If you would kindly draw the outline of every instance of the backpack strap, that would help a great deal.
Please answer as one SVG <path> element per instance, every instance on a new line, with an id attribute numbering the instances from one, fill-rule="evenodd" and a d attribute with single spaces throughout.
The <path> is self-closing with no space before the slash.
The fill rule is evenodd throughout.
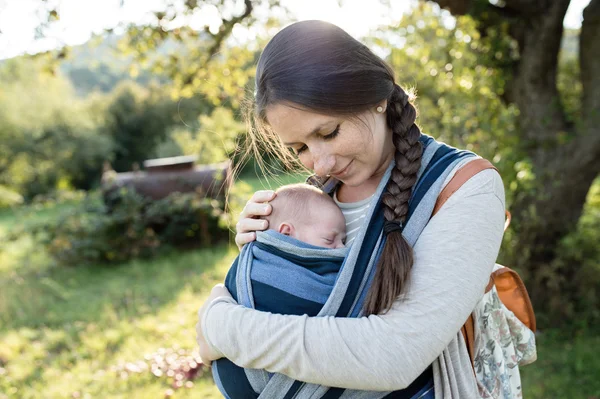
<path id="1" fill-rule="evenodd" d="M 439 195 L 432 213 L 432 216 L 436 214 L 439 210 L 455 191 L 457 191 L 465 182 L 478 173 L 487 169 L 493 169 L 497 171 L 497 168 L 486 159 L 480 158 L 468 163 L 457 171 L 456 173 Z M 505 232 L 511 223 L 511 213 L 507 210 L 505 210 L 506 218 L 504 229 Z M 486 292 L 490 290 L 487 288 Z"/>
<path id="2" fill-rule="evenodd" d="M 472 177 L 482 171 L 488 169 L 493 169 L 497 171 L 497 168 L 486 159 L 481 158 L 469 162 L 459 169 L 441 192 L 438 197 L 433 211 L 432 216 L 436 214 L 449 198 L 455 192 L 467 181 Z"/>
<path id="3" fill-rule="evenodd" d="M 497 170 L 497 168 L 487 160 L 481 158 L 469 162 L 459 169 L 441 192 L 438 197 L 432 213 L 432 217 L 436 214 L 450 197 L 454 193 L 467 181 L 472 177 L 484 170 L 491 169 Z M 465 341 L 471 360 L 473 360 L 475 347 L 474 326 L 474 321 L 472 315 L 469 315 L 468 319 L 462 327 L 461 332 Z M 495 282 L 492 275 L 485 292 L 490 291 Z M 508 226 L 509 220 L 505 225 L 505 231 Z"/>

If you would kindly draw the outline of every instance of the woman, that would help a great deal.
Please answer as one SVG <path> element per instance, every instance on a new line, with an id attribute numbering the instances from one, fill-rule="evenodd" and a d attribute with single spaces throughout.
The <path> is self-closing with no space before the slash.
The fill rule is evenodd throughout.
<path id="1" fill-rule="evenodd" d="M 460 329 L 484 292 L 500 246 L 504 221 L 504 192 L 500 176 L 493 169 L 480 172 L 463 185 L 424 226 L 412 248 L 405 238 L 411 195 L 422 173 L 424 137 L 415 123 L 416 113 L 407 93 L 395 83 L 392 69 L 363 45 L 335 26 L 319 21 L 303 21 L 283 29 L 267 45 L 257 67 L 256 108 L 257 135 L 254 141 L 279 150 L 285 160 L 285 147 L 292 148 L 300 161 L 319 176 L 332 176 L 341 182 L 337 187 L 334 198 L 346 212 L 348 243 L 357 237 L 356 225 L 367 223 L 365 205 L 383 184 L 381 199 L 385 240 L 365 301 L 362 317 L 312 317 L 269 314 L 237 305 L 222 286 L 216 286 L 199 313 L 198 338 L 203 359 L 209 361 L 224 357 L 243 367 L 283 374 L 295 380 L 331 387 L 375 391 L 393 391 L 390 397 L 425 398 L 450 398 L 472 398 L 478 396 L 473 370 Z M 248 202 L 237 225 L 236 242 L 240 247 L 256 239 L 256 232 L 267 229 L 266 221 L 257 218 L 269 214 L 273 192 L 259 191 Z M 452 162 L 440 184 L 448 182 L 456 170 L 473 158 Z M 339 389 L 318 397 L 344 397 Z"/>

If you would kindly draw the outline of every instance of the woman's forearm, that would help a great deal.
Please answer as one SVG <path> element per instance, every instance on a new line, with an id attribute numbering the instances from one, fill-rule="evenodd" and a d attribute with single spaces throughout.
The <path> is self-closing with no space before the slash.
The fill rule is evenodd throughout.
<path id="1" fill-rule="evenodd" d="M 489 278 L 501 241 L 504 219 L 503 193 L 499 179 L 486 171 L 477 176 L 475 182 L 470 181 L 454 194 L 424 230 L 415 246 L 415 262 L 410 286 L 405 299 L 397 301 L 387 314 L 355 319 L 346 318 L 294 316 L 277 315 L 244 308 L 230 303 L 215 303 L 206 314 L 205 335 L 208 342 L 236 364 L 248 368 L 257 368 L 284 374 L 299 380 L 329 386 L 367 390 L 395 390 L 405 388 L 426 368 L 432 363 L 454 337 L 482 295 Z"/>

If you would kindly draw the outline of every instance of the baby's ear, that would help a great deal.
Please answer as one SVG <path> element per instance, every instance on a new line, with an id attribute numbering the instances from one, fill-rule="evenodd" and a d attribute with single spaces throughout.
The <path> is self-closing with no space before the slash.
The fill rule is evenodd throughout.
<path id="1" fill-rule="evenodd" d="M 293 236 L 294 232 L 294 226 L 290 223 L 288 223 L 284 222 L 279 225 L 278 232 L 285 235 L 289 236 Z"/>

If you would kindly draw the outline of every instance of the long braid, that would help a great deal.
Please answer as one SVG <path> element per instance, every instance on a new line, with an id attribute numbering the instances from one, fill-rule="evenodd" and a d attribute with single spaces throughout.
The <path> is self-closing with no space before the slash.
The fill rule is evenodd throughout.
<path id="1" fill-rule="evenodd" d="M 384 230 L 387 237 L 385 245 L 379 260 L 373 282 L 367 296 L 364 307 L 365 315 L 388 312 L 394 301 L 406 288 L 413 263 L 413 254 L 412 249 L 402 235 L 401 231 L 408 213 L 408 204 L 421 162 L 423 148 L 419 140 L 421 133 L 415 122 L 417 114 L 414 106 L 410 103 L 408 94 L 398 85 L 394 85 L 394 89 L 388 101 L 387 114 L 387 122 L 393 133 L 392 139 L 396 150 L 394 155 L 395 165 L 385 191 L 382 197 L 384 216 L 386 220 Z"/>

